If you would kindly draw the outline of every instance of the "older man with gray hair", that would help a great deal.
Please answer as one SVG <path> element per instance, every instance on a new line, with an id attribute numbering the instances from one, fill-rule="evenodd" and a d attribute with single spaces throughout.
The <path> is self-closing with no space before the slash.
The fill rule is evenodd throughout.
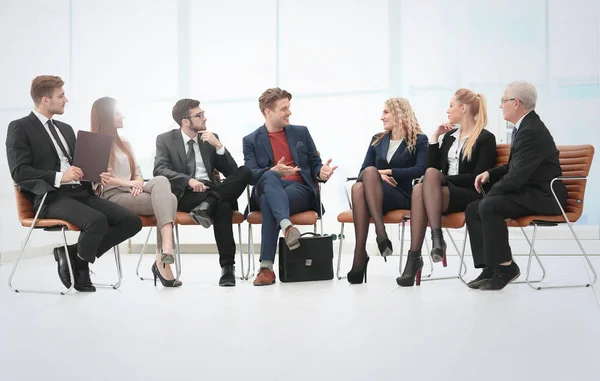
<path id="1" fill-rule="evenodd" d="M 483 269 L 481 274 L 467 285 L 471 288 L 485 290 L 500 290 L 520 276 L 519 267 L 514 263 L 508 240 L 508 230 L 505 222 L 505 218 L 515 218 L 528 215 L 557 215 L 561 213 L 550 189 L 550 183 L 552 179 L 562 174 L 559 162 L 559 154 L 552 136 L 535 111 L 537 92 L 532 84 L 521 80 L 508 85 L 501 100 L 504 119 L 514 124 L 512 144 L 508 164 L 483 172 L 475 178 L 475 188 L 481 193 L 483 183 L 491 182 L 493 186 L 484 198 L 470 204 L 466 210 L 466 219 L 475 267 Z M 567 197 L 567 189 L 561 181 L 556 181 L 553 187 L 561 204 L 565 208 Z"/>

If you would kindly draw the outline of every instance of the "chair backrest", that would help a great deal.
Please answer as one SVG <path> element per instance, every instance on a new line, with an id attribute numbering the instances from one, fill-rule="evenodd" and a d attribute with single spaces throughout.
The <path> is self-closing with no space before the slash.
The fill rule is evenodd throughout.
<path id="1" fill-rule="evenodd" d="M 510 145 L 508 144 L 498 144 L 496 147 L 496 166 L 501 166 L 508 163 L 509 158 L 510 154 Z"/>
<path id="2" fill-rule="evenodd" d="M 562 176 L 567 177 L 572 176 L 588 177 L 590 171 L 595 151 L 593 145 L 567 145 L 563 146 L 557 146 L 559 152 L 559 159 L 562 172 Z M 584 202 L 584 198 L 587 181 L 585 180 L 568 179 L 562 181 L 566 186 L 568 193 L 567 205 L 564 211 L 569 214 L 569 219 L 572 223 L 576 221 L 582 216 Z"/>
<path id="3" fill-rule="evenodd" d="M 559 159 L 563 176 L 588 176 L 591 166 L 594 154 L 594 147 L 591 145 L 567 145 L 563 146 L 557 146 L 559 153 Z M 573 179 L 569 180 L 562 180 L 567 188 L 568 194 L 567 205 L 565 211 L 568 215 L 570 221 L 575 223 L 581 216 L 583 211 L 584 197 L 587 180 L 580 180 Z M 496 166 L 500 166 L 508 163 L 508 159 L 510 155 L 510 145 L 506 144 L 499 144 L 497 147 L 497 153 Z"/>
<path id="4" fill-rule="evenodd" d="M 20 192 L 18 186 L 14 184 L 14 189 L 16 198 L 17 210 L 19 221 L 23 221 L 25 219 L 30 218 L 34 218 L 35 214 L 34 208 L 31 202 L 24 194 Z"/>

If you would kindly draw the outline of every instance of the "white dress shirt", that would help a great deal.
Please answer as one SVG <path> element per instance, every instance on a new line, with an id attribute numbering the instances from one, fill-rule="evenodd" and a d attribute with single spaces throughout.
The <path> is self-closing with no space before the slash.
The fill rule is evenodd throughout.
<path id="1" fill-rule="evenodd" d="M 466 136 L 459 140 L 460 135 L 461 131 L 459 127 L 451 136 L 455 138 L 453 143 L 448 152 L 448 176 L 457 175 L 459 172 L 459 166 L 460 154 L 465 142 L 469 136 Z"/>
<path id="2" fill-rule="evenodd" d="M 61 180 L 65 171 L 71 166 L 67 157 L 63 153 L 60 147 L 54 139 L 49 129 L 48 124 L 49 119 L 45 116 L 34 110 L 32 111 L 38 118 L 44 127 L 49 136 L 53 143 L 58 155 L 60 162 L 60 172 L 56 172 L 54 186 L 57 188 L 61 186 Z M 72 156 L 72 154 L 69 150 L 69 147 L 64 137 L 61 133 L 59 128 L 55 125 L 56 132 L 68 153 Z M 77 181 L 72 181 L 64 184 L 81 184 Z"/>
<path id="3" fill-rule="evenodd" d="M 196 169 L 193 177 L 197 180 L 210 180 L 206 167 L 203 161 L 202 156 L 199 149 L 198 139 L 198 135 L 193 139 L 186 134 L 182 131 L 181 132 L 183 138 L 185 151 L 187 156 L 189 149 L 188 141 L 193 140 L 194 142 L 193 146 L 194 150 L 196 163 Z M 219 155 L 225 155 L 225 148 L 223 145 L 220 149 L 215 152 Z"/>

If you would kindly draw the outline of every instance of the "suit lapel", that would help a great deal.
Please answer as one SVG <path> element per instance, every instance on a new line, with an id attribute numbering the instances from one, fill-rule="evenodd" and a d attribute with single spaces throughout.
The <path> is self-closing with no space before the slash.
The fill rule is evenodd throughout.
<path id="1" fill-rule="evenodd" d="M 173 142 L 180 157 L 183 168 L 187 168 L 187 161 L 185 149 L 181 131 L 182 130 L 178 129 L 177 130 L 173 130 L 173 132 L 172 136 Z"/>
<path id="2" fill-rule="evenodd" d="M 380 147 L 381 151 L 381 156 L 382 154 L 383 159 L 387 161 L 387 153 L 389 149 L 390 138 L 390 134 L 389 133 L 384 135 L 381 141 Z M 389 160 L 391 161 L 393 158 L 393 157 Z"/>
<path id="3" fill-rule="evenodd" d="M 271 162 L 271 164 L 274 164 L 274 156 L 271 145 L 265 125 L 264 125 L 260 128 L 258 136 L 258 145 L 261 145 L 264 150 L 268 156 Z"/>
<path id="4" fill-rule="evenodd" d="M 296 135 L 292 129 L 291 130 L 289 126 L 283 129 L 292 155 L 292 158 L 294 162 L 298 166 L 299 161 L 298 160 L 297 146 L 298 142 Z"/>
<path id="5" fill-rule="evenodd" d="M 31 114 L 30 112 L 29 118 L 31 122 L 41 135 L 45 138 L 47 142 L 55 153 L 57 158 L 59 157 L 54 144 L 49 134 L 36 115 L 32 112 Z"/>

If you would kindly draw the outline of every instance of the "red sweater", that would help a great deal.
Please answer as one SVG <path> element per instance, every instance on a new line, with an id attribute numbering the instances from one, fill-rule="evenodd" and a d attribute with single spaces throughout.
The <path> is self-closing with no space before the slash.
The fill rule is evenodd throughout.
<path id="1" fill-rule="evenodd" d="M 287 139 L 283 130 L 282 131 L 268 134 L 273 152 L 275 164 L 277 164 L 282 157 L 284 157 L 283 164 L 292 167 L 296 167 L 296 164 L 293 159 Z M 303 179 L 299 171 L 290 176 L 282 177 L 282 179 L 287 180 L 291 180 L 299 182 L 304 183 Z"/>

